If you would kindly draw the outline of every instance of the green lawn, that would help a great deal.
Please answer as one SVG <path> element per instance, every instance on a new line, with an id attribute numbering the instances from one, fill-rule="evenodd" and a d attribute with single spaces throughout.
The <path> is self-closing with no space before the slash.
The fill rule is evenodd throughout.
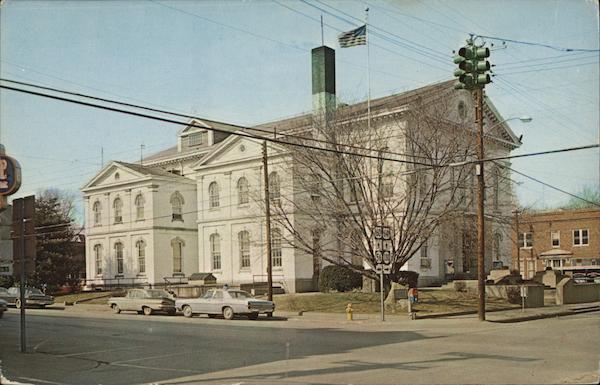
<path id="1" fill-rule="evenodd" d="M 79 293 L 64 295 L 58 295 L 54 297 L 56 302 L 73 302 L 80 301 L 84 299 L 92 299 L 83 303 L 89 303 L 96 304 L 106 304 L 108 297 L 102 298 L 98 298 L 100 297 L 109 296 L 113 294 L 110 292 L 83 292 Z"/>
<path id="2" fill-rule="evenodd" d="M 380 298 L 379 293 L 370 293 L 351 292 L 347 293 L 313 293 L 278 295 L 274 297 L 277 310 L 296 312 L 300 311 L 313 312 L 344 313 L 348 303 L 352 303 L 352 307 L 355 313 L 378 313 L 380 309 Z M 477 310 L 477 296 L 471 293 L 456 292 L 449 290 L 419 290 L 419 302 L 412 307 L 420 314 L 453 312 L 472 311 Z M 495 298 L 486 298 L 486 309 L 491 310 L 505 308 L 513 308 L 519 306 L 509 304 L 506 300 Z M 407 311 L 399 306 L 387 307 L 387 311 L 402 313 Z"/>

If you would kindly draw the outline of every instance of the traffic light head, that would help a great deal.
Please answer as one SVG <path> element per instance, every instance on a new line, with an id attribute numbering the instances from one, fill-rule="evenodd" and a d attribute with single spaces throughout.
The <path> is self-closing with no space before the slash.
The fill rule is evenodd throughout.
<path id="1" fill-rule="evenodd" d="M 454 72 L 454 76 L 458 77 L 459 81 L 455 86 L 455 89 L 470 89 L 482 87 L 491 82 L 490 76 L 484 73 L 491 68 L 490 63 L 484 59 L 490 56 L 489 48 L 483 47 L 476 47 L 470 41 L 468 45 L 463 47 L 458 50 L 458 54 L 453 57 L 454 63 L 458 64 L 458 68 Z"/>

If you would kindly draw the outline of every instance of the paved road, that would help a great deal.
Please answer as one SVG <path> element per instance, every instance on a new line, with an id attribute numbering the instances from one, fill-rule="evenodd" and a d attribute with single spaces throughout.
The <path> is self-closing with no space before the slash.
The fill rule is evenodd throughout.
<path id="1" fill-rule="evenodd" d="M 3 373 L 8 379 L 38 384 L 120 384 L 165 383 L 173 384 L 294 383 L 363 384 L 388 383 L 589 383 L 597 377 L 600 359 L 600 312 L 590 313 L 575 316 L 510 324 L 481 323 L 471 318 L 463 318 L 392 322 L 382 326 L 358 324 L 342 328 L 328 328 L 323 324 L 313 325 L 287 321 L 229 321 L 177 317 L 113 315 L 98 319 L 53 314 L 38 309 L 29 318 L 29 354 L 18 354 L 19 338 L 18 315 L 9 311 L 0 322 L 0 356 Z"/>

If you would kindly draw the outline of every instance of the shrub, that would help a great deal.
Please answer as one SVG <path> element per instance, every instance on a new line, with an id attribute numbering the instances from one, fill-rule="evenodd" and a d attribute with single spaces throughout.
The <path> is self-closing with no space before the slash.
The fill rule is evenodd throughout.
<path id="1" fill-rule="evenodd" d="M 512 286 L 508 286 L 506 290 L 507 292 L 507 298 L 509 303 L 512 304 L 520 304 L 522 300 L 521 295 L 520 287 Z"/>
<path id="2" fill-rule="evenodd" d="M 416 288 L 418 285 L 418 279 L 419 273 L 412 271 L 399 271 L 396 275 L 396 282 L 400 284 L 406 285 L 410 288 Z"/>
<path id="3" fill-rule="evenodd" d="M 459 281 L 455 281 L 454 283 L 454 287 L 455 291 L 460 292 L 466 292 L 467 290 L 467 286 L 465 282 Z"/>
<path id="4" fill-rule="evenodd" d="M 329 265 L 324 267 L 320 274 L 319 281 L 319 291 L 324 292 L 335 290 L 341 292 L 350 291 L 353 289 L 362 287 L 362 275 L 345 267 L 334 265 Z"/>
<path id="5" fill-rule="evenodd" d="M 14 285 L 14 280 L 12 276 L 7 276 L 3 275 L 1 276 L 0 277 L 0 287 L 3 287 L 8 288 Z"/>

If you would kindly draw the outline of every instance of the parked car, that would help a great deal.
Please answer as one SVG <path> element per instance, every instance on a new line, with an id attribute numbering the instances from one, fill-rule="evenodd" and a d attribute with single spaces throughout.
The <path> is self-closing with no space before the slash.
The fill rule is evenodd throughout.
<path id="1" fill-rule="evenodd" d="M 195 314 L 206 314 L 211 318 L 221 315 L 228 320 L 233 319 L 235 315 L 243 315 L 253 320 L 257 319 L 260 313 L 264 313 L 271 318 L 275 308 L 275 304 L 271 301 L 261 300 L 256 299 L 250 294 L 241 290 L 213 289 L 206 292 L 205 295 L 199 298 L 181 299 L 176 299 L 176 308 L 182 311 L 185 317 L 191 317 Z"/>
<path id="2" fill-rule="evenodd" d="M 52 296 L 44 294 L 40 289 L 34 288 L 26 288 L 25 295 L 26 307 L 37 306 L 42 308 L 46 306 L 54 304 L 54 299 Z M 13 298 L 9 304 L 14 306 L 18 309 L 22 308 L 21 307 L 20 292 L 20 287 L 12 287 L 8 289 L 8 294 Z"/>
<path id="3" fill-rule="evenodd" d="M 8 303 L 13 304 L 14 304 L 16 297 L 15 295 L 9 294 L 8 289 L 4 288 L 5 287 L 0 287 L 0 300 L 3 300 Z"/>
<path id="4" fill-rule="evenodd" d="M 0 300 L 0 318 L 2 318 L 3 314 L 7 309 L 7 302 L 5 300 L 1 299 Z"/>
<path id="5" fill-rule="evenodd" d="M 124 297 L 113 297 L 109 298 L 108 303 L 114 313 L 118 314 L 122 311 L 135 311 L 149 316 L 155 312 L 162 312 L 171 315 L 176 315 L 175 301 L 168 292 L 158 289 L 129 289 Z"/>

